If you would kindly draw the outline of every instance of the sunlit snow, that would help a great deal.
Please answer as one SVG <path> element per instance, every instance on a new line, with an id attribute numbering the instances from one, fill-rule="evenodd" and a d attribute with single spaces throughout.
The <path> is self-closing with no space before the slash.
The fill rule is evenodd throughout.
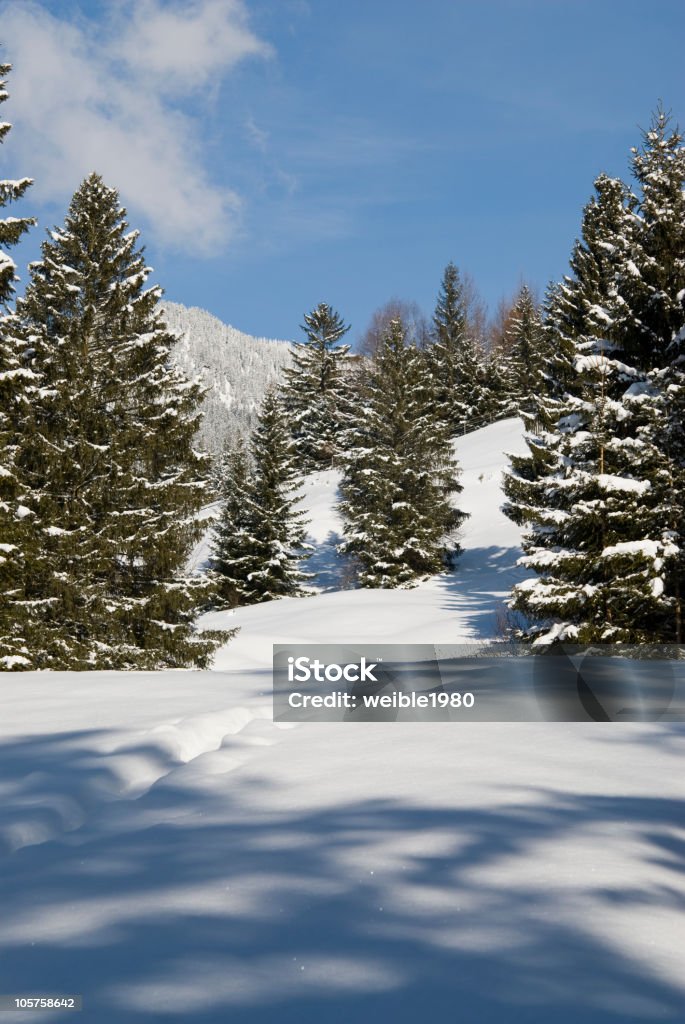
<path id="1" fill-rule="evenodd" d="M 521 574 L 518 530 L 500 512 L 503 451 L 522 451 L 520 425 L 507 420 L 459 440 L 465 490 L 459 502 L 471 514 L 462 531 L 463 555 L 455 572 L 402 591 L 350 590 L 332 554 L 338 532 L 333 471 L 310 478 L 305 487 L 311 535 L 327 568 L 324 593 L 206 617 L 209 622 L 241 626 L 239 636 L 219 653 L 215 672 L 109 673 L 5 673 L 2 681 L 0 991 L 84 994 L 83 1024 L 194 1022 L 201 1024 L 340 1024 L 351 1021 L 596 1024 L 682 1020 L 684 920 L 682 765 L 685 731 L 679 725 L 382 723 L 276 726 L 271 719 L 271 644 L 275 641 L 358 639 L 433 643 L 496 635 L 503 598 Z M 22 1011 L 22 1021 L 50 1021 L 58 1015 Z"/>

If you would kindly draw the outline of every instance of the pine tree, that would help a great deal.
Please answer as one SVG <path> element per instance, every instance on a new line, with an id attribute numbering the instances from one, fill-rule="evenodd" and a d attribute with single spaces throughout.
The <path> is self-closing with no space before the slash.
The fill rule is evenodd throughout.
<path id="1" fill-rule="evenodd" d="M 465 290 L 459 271 L 451 262 L 445 269 L 433 319 L 434 339 L 428 351 L 432 373 L 435 383 L 436 411 L 453 437 L 462 433 L 469 424 L 480 423 L 487 409 L 488 398 L 479 346 L 474 336 L 473 326 L 469 321 Z"/>
<path id="2" fill-rule="evenodd" d="M 360 585 L 371 587 L 394 587 L 410 585 L 420 577 L 440 571 L 452 562 L 459 550 L 453 536 L 465 516 L 453 507 L 451 497 L 461 491 L 450 440 L 441 419 L 436 415 L 433 383 L 421 354 L 412 346 L 406 346 L 401 321 L 392 322 L 367 381 L 366 393 L 361 396 L 356 423 L 349 431 L 343 469 L 341 512 L 346 522 L 343 551 L 357 557 Z"/>
<path id="3" fill-rule="evenodd" d="M 42 259 L 33 265 L 25 297 L 18 303 L 14 327 L 31 371 L 39 378 L 16 461 L 28 505 L 41 531 L 41 558 L 29 580 L 30 598 L 43 608 L 44 644 L 33 660 L 39 668 L 146 668 L 206 665 L 219 636 L 199 635 L 192 629 L 197 607 L 207 601 L 207 586 L 200 578 L 186 578 L 184 564 L 202 529 L 197 514 L 207 495 L 208 458 L 192 448 L 199 417 L 200 388 L 169 366 L 170 337 L 157 308 L 161 289 L 144 287 L 150 271 L 137 244 L 138 232 L 129 231 L 117 192 L 92 173 L 74 194 L 63 229 L 52 231 L 42 247 Z"/>
<path id="4" fill-rule="evenodd" d="M 34 377 L 22 364 L 8 329 L 7 317 L 0 318 L 0 666 L 6 669 L 30 667 L 30 650 L 36 643 L 34 615 L 31 606 L 27 604 L 23 581 L 28 565 L 35 556 L 36 537 L 27 507 L 23 504 L 20 482 L 17 477 L 15 464 L 20 422 L 30 403 L 28 389 Z M 27 217 L 10 217 L 0 220 L 0 307 L 6 311 L 14 291 L 16 266 L 6 250 L 16 245 L 35 220 Z M 21 198 L 32 183 L 30 178 L 0 181 L 0 209 Z M 0 104 L 8 99 L 6 78 L 12 67 L 7 64 L 0 64 Z M 0 143 L 4 142 L 11 128 L 8 122 L 0 122 Z"/>
<path id="5" fill-rule="evenodd" d="M 306 513 L 297 507 L 303 496 L 298 492 L 299 466 L 294 443 L 289 435 L 287 418 L 274 391 L 269 391 L 265 397 L 251 445 L 253 476 L 246 489 L 245 502 L 238 521 L 244 526 L 246 555 L 232 570 L 240 582 L 242 603 L 256 603 L 283 597 L 304 595 L 303 584 L 312 577 L 302 571 L 301 563 L 310 556 L 311 548 L 306 542 Z"/>
<path id="6" fill-rule="evenodd" d="M 225 452 L 220 464 L 221 486 L 221 513 L 215 532 L 215 539 L 213 547 L 212 568 L 218 579 L 216 602 L 219 606 L 230 608 L 249 603 L 253 598 L 253 589 L 247 578 L 253 567 L 253 557 L 258 544 L 252 531 L 257 528 L 255 507 L 252 497 L 252 481 L 247 452 L 241 439 L 233 448 Z"/>
<path id="7" fill-rule="evenodd" d="M 346 374 L 349 346 L 339 342 L 349 329 L 337 312 L 325 303 L 320 303 L 311 313 L 305 314 L 302 329 L 306 335 L 306 341 L 294 345 L 292 366 L 286 369 L 281 401 L 287 414 L 300 466 L 305 473 L 329 467 L 340 450 L 340 435 L 346 424 L 349 399 Z"/>

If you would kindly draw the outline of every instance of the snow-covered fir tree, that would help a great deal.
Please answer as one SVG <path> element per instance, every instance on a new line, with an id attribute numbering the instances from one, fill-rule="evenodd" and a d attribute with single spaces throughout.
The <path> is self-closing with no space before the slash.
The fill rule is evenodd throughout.
<path id="1" fill-rule="evenodd" d="M 254 567 L 254 556 L 258 543 L 253 532 L 257 527 L 257 512 L 252 496 L 253 483 L 247 450 L 240 439 L 234 447 L 226 450 L 220 462 L 219 471 L 221 482 L 221 509 L 218 522 L 214 532 L 211 567 L 218 580 L 215 602 L 218 606 L 230 608 L 249 603 L 254 599 L 254 590 L 247 577 Z"/>
<path id="2" fill-rule="evenodd" d="M 623 305 L 615 284 L 626 267 L 632 230 L 624 184 L 601 175 L 595 184 L 596 194 L 584 211 L 582 234 L 571 257 L 572 274 L 553 295 L 557 345 L 551 363 L 558 362 L 565 389 L 558 397 L 539 394 L 534 408 L 523 416 L 529 427 L 537 427 L 528 437 L 530 456 L 514 458 L 512 472 L 504 481 L 509 503 L 504 509 L 516 521 L 531 528 L 524 542 L 525 565 L 536 572 L 539 578 L 525 581 L 514 589 L 513 606 L 533 620 L 532 635 L 541 634 L 544 639 L 573 639 L 583 642 L 613 639 L 638 639 L 616 623 L 617 615 L 623 619 L 626 594 L 619 592 L 610 564 L 602 553 L 622 540 L 620 518 L 626 494 L 641 501 L 646 482 L 632 475 L 622 479 L 620 448 L 610 460 L 607 445 L 616 428 L 621 396 L 635 376 L 635 370 L 618 361 L 620 346 L 618 323 Z"/>
<path id="3" fill-rule="evenodd" d="M 482 395 L 479 405 L 479 415 L 473 426 L 479 427 L 495 421 L 518 415 L 518 403 L 512 392 L 510 376 L 508 370 L 506 354 L 499 348 L 493 348 L 487 354 L 481 367 Z"/>
<path id="4" fill-rule="evenodd" d="M 657 413 L 666 465 L 661 478 L 661 491 L 662 539 L 668 543 L 670 556 L 664 567 L 664 588 L 672 606 L 662 639 L 680 644 L 685 643 L 685 506 L 685 288 L 681 291 L 683 302 L 682 325 L 673 338 L 670 364 L 662 371 L 653 372 L 653 381 L 659 398 L 654 407 Z"/>
<path id="5" fill-rule="evenodd" d="M 22 419 L 30 405 L 29 387 L 33 376 L 22 363 L 4 317 L 0 321 L 0 667 L 6 669 L 29 667 L 29 651 L 36 644 L 35 617 L 32 607 L 26 600 L 24 581 L 29 565 L 35 559 L 36 536 L 28 510 L 22 500 L 21 485 L 16 473 L 15 460 Z M 6 312 L 13 294 L 16 275 L 15 263 L 8 252 L 35 221 L 31 218 L 10 216 L 0 219 L 0 309 Z M 0 181 L 0 209 L 21 198 L 32 182 L 29 178 Z M 12 67 L 7 64 L 0 64 L 0 104 L 9 99 L 5 81 Z M 4 142 L 11 128 L 9 123 L 2 121 L 0 125 L 0 143 Z"/>
<path id="6" fill-rule="evenodd" d="M 10 216 L 0 220 L 0 303 L 4 308 L 14 292 L 14 285 L 16 278 L 16 265 L 7 250 L 16 245 L 29 228 L 36 223 L 34 218 Z M 21 198 L 33 182 L 29 177 L 18 179 L 10 179 L 0 180 L 0 209 Z M 0 104 L 6 102 L 9 97 L 7 89 L 7 78 L 11 70 L 11 64 L 0 63 Z M 4 143 L 12 125 L 8 122 L 0 121 L 0 144 Z"/>
<path id="7" fill-rule="evenodd" d="M 427 352 L 435 387 L 436 411 L 453 437 L 476 424 L 487 414 L 488 402 L 480 346 L 474 335 L 473 325 L 469 322 L 467 298 L 459 270 L 453 263 L 449 263 L 444 272 L 433 318 L 433 341 Z"/>
<path id="8" fill-rule="evenodd" d="M 325 303 L 320 303 L 311 313 L 305 314 L 302 327 L 307 340 L 295 344 L 292 353 L 292 366 L 286 368 L 281 399 L 295 443 L 300 467 L 304 473 L 329 467 L 340 450 L 342 432 L 348 423 L 349 390 L 346 372 L 349 346 L 339 341 L 349 330 L 338 313 Z"/>
<path id="9" fill-rule="evenodd" d="M 298 508 L 302 496 L 299 492 L 300 469 L 295 446 L 288 429 L 288 422 L 276 392 L 272 389 L 266 394 L 251 442 L 251 474 L 244 482 L 241 507 L 235 509 L 235 521 L 243 532 L 238 547 L 231 550 L 228 538 L 223 551 L 223 570 L 242 604 L 256 603 L 283 597 L 304 595 L 303 585 L 311 578 L 300 566 L 310 556 L 311 548 L 306 542 L 306 513 Z M 224 517 L 219 526 L 219 535 L 225 536 L 231 525 L 232 504 L 224 504 Z"/>
<path id="10" fill-rule="evenodd" d="M 620 181 L 601 176 L 596 183 L 596 196 L 585 210 L 582 240 L 576 245 L 571 262 L 573 274 L 550 298 L 550 321 L 558 344 L 548 368 L 564 386 L 541 400 L 527 419 L 537 430 L 529 436 L 529 456 L 516 459 L 506 483 L 509 516 L 529 527 L 523 562 L 538 575 L 516 586 L 512 604 L 532 620 L 530 634 L 544 641 L 570 639 L 582 642 L 635 642 L 676 639 L 682 629 L 678 600 L 682 587 L 680 532 L 683 516 L 677 451 L 682 429 L 676 412 L 679 385 L 672 392 L 666 382 L 678 377 L 679 334 L 683 321 L 681 290 L 685 289 L 682 190 L 685 179 L 685 162 L 679 134 L 667 135 L 665 118 L 659 114 L 633 164 L 641 193 L 634 197 Z"/>
<path id="11" fill-rule="evenodd" d="M 671 126 L 669 114 L 660 106 L 643 138 L 642 148 L 633 151 L 632 171 L 640 194 L 635 209 L 634 245 L 624 290 L 629 313 L 627 328 L 631 357 L 649 371 L 648 387 L 641 389 L 633 416 L 636 436 L 656 449 L 660 472 L 653 477 L 651 501 L 655 523 L 642 554 L 645 569 L 654 579 L 654 588 L 662 589 L 667 612 L 661 639 L 684 643 L 683 602 L 685 595 L 685 312 L 685 150 L 682 132 Z"/>
<path id="12" fill-rule="evenodd" d="M 356 557 L 360 585 L 368 587 L 394 587 L 410 585 L 423 576 L 435 573 L 450 565 L 460 549 L 453 536 L 465 516 L 454 507 L 452 497 L 461 491 L 449 433 L 436 411 L 433 382 L 420 352 L 405 343 L 401 321 L 392 322 L 359 400 L 355 425 L 348 432 L 343 467 L 341 512 L 346 523 L 343 551 Z"/>
<path id="13" fill-rule="evenodd" d="M 545 388 L 543 368 L 546 354 L 546 337 L 539 309 L 528 286 L 523 284 L 516 296 L 506 330 L 506 354 L 502 362 L 503 396 L 509 408 L 501 411 L 507 415 L 516 415 L 521 409 L 534 407 L 536 398 Z"/>
<path id="14" fill-rule="evenodd" d="M 41 556 L 27 583 L 32 601 L 42 602 L 44 642 L 30 657 L 34 667 L 62 669 L 206 666 L 219 637 L 197 634 L 192 626 L 198 606 L 207 602 L 207 583 L 183 574 L 187 556 L 202 530 L 197 515 L 205 499 L 208 458 L 192 448 L 198 421 L 199 388 L 168 364 L 171 339 L 157 309 L 161 289 L 145 286 L 149 273 L 135 231 L 129 230 L 117 192 L 92 173 L 74 194 L 63 228 L 50 232 L 12 324 L 27 365 L 37 378 L 16 461 L 27 503 L 41 532 Z"/>

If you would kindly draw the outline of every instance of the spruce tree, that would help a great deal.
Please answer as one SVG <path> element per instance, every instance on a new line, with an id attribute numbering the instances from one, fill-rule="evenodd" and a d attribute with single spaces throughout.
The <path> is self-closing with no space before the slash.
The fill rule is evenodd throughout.
<path id="1" fill-rule="evenodd" d="M 17 476 L 15 461 L 21 421 L 30 405 L 30 387 L 34 376 L 22 364 L 5 315 L 0 320 L 0 667 L 6 669 L 30 667 L 31 651 L 37 642 L 34 609 L 26 600 L 24 578 L 36 556 L 36 536 L 28 509 L 23 501 L 20 481 Z M 35 221 L 26 217 L 8 217 L 0 220 L 0 309 L 6 312 L 14 291 L 16 267 L 7 250 L 14 246 Z M 0 181 L 0 209 L 21 198 L 32 183 L 30 178 Z M 10 64 L 0 64 L 0 103 L 7 101 L 6 79 L 11 69 Z M 9 123 L 0 121 L 0 143 L 4 142 L 11 128 Z"/>
<path id="2" fill-rule="evenodd" d="M 254 595 L 253 588 L 247 578 L 253 567 L 253 557 L 258 544 L 253 531 L 257 529 L 256 510 L 252 497 L 252 479 L 247 452 L 243 441 L 239 440 L 234 448 L 225 452 L 220 465 L 221 487 L 221 510 L 215 534 L 212 556 L 212 570 L 216 575 L 218 582 L 215 601 L 221 607 L 232 608 L 242 604 L 250 603 Z"/>
<path id="3" fill-rule="evenodd" d="M 303 586 L 311 577 L 301 569 L 301 563 L 310 556 L 311 548 L 306 542 L 306 513 L 297 507 L 303 497 L 298 491 L 300 472 L 295 446 L 290 436 L 286 417 L 276 393 L 270 390 L 265 396 L 251 444 L 253 475 L 245 490 L 244 505 L 237 520 L 245 529 L 245 557 L 230 570 L 240 587 L 241 603 L 256 603 L 283 597 L 304 595 Z"/>
<path id="4" fill-rule="evenodd" d="M 622 183 L 602 175 L 596 184 L 597 196 L 585 210 L 582 241 L 576 245 L 572 259 L 573 276 L 551 294 L 550 319 L 558 344 L 550 365 L 558 371 L 550 397 L 539 401 L 527 457 L 515 459 L 506 484 L 511 518 L 528 526 L 523 562 L 538 575 L 514 588 L 513 606 L 533 620 L 529 633 L 545 641 L 571 639 L 581 642 L 636 642 L 675 639 L 678 635 L 678 589 L 682 583 L 680 536 L 682 492 L 679 488 L 677 401 L 665 381 L 677 376 L 678 338 L 682 324 L 683 254 L 682 188 L 685 181 L 685 167 L 679 137 L 667 138 L 663 118 L 646 138 L 644 149 L 634 162 L 641 195 L 630 194 Z"/>
<path id="5" fill-rule="evenodd" d="M 512 387 L 510 374 L 506 356 L 498 347 L 489 351 L 481 370 L 482 375 L 483 395 L 480 408 L 482 413 L 477 426 L 483 426 L 489 423 L 505 418 L 517 416 L 519 411 L 518 393 Z"/>
<path id="6" fill-rule="evenodd" d="M 459 550 L 453 536 L 465 516 L 452 505 L 451 497 L 461 491 L 449 436 L 436 410 L 432 381 L 421 353 L 405 343 L 401 321 L 394 321 L 385 337 L 359 403 L 356 422 L 348 433 L 343 469 L 341 512 L 346 522 L 343 552 L 354 555 L 359 566 L 358 579 L 363 587 L 394 587 L 410 585 L 423 576 L 439 572 L 452 563 Z"/>
<path id="7" fill-rule="evenodd" d="M 516 415 L 519 410 L 535 408 L 537 396 L 545 392 L 543 365 L 546 353 L 545 335 L 541 316 L 530 289 L 524 283 L 517 294 L 507 328 L 507 350 L 502 367 L 507 397 L 511 410 L 510 415 Z"/>
<path id="8" fill-rule="evenodd" d="M 465 290 L 458 268 L 450 262 L 444 272 L 433 320 L 433 342 L 427 351 L 435 384 L 436 411 L 452 436 L 463 433 L 468 426 L 480 422 L 486 412 L 488 402 L 480 349 L 469 320 Z"/>
<path id="9" fill-rule="evenodd" d="M 654 543 L 654 557 L 659 563 L 650 570 L 657 588 L 662 588 L 668 611 L 661 639 L 684 643 L 683 602 L 685 595 L 685 419 L 683 415 L 685 400 L 685 150 L 683 136 L 662 107 L 657 108 L 640 148 L 633 151 L 632 170 L 640 193 L 634 212 L 635 224 L 632 258 L 623 291 L 629 313 L 627 319 L 628 348 L 631 358 L 649 372 L 649 387 L 642 387 L 633 411 L 634 433 L 641 443 L 651 446 L 658 453 L 659 471 L 653 475 L 651 500 L 653 524 L 649 537 Z"/>
<path id="10" fill-rule="evenodd" d="M 31 370 L 38 378 L 16 462 L 29 507 L 40 529 L 42 558 L 29 582 L 31 599 L 43 608 L 44 643 L 34 659 L 36 667 L 62 669 L 206 666 L 219 636 L 198 635 L 192 626 L 198 606 L 207 603 L 207 584 L 184 573 L 187 556 L 203 529 L 197 515 L 207 495 L 208 457 L 192 448 L 199 419 L 200 388 L 170 366 L 169 352 L 172 342 L 157 307 L 161 289 L 145 286 L 149 275 L 135 231 L 129 231 L 117 192 L 92 173 L 75 192 L 63 228 L 51 232 L 42 247 L 42 259 L 33 265 L 25 297 L 18 304 L 14 328 Z"/>
<path id="11" fill-rule="evenodd" d="M 563 639 L 596 640 L 603 636 L 607 618 L 606 600 L 611 582 L 599 557 L 607 542 L 606 524 L 607 494 L 599 479 L 606 477 L 605 451 L 593 428 L 606 412 L 606 404 L 595 405 L 594 382 L 598 384 L 598 398 L 607 393 L 609 362 L 604 328 L 615 274 L 608 257 L 626 224 L 623 183 L 601 178 L 595 183 L 596 193 L 584 211 L 581 241 L 576 243 L 571 261 L 573 273 L 554 294 L 558 347 L 553 358 L 560 360 L 565 389 L 555 398 L 540 394 L 524 418 L 531 431 L 528 437 L 529 455 L 512 459 L 512 473 L 505 476 L 506 513 L 530 530 L 524 539 L 525 565 L 539 574 L 539 580 L 528 580 L 514 589 L 513 606 L 532 620 L 531 634 Z M 592 311 L 600 313 L 600 325 Z M 580 367 L 578 359 L 584 356 L 586 360 Z"/>
<path id="12" fill-rule="evenodd" d="M 16 277 L 16 266 L 6 250 L 17 244 L 30 227 L 36 223 L 33 217 L 10 217 L 0 220 L 0 306 L 5 307 L 13 294 Z M 21 198 L 33 182 L 30 178 L 25 177 L 17 180 L 8 179 L 0 181 L 0 209 Z M 7 77 L 11 69 L 11 64 L 1 63 L 0 68 L 0 105 L 10 97 L 7 91 Z M 4 142 L 12 127 L 9 122 L 0 122 L 0 145 Z"/>
<path id="13" fill-rule="evenodd" d="M 286 369 L 281 400 L 287 415 L 300 467 L 306 473 L 329 467 L 340 450 L 340 438 L 347 421 L 349 402 L 347 378 L 347 361 L 349 346 L 339 342 L 349 329 L 338 313 L 325 303 L 320 303 L 311 313 L 305 314 L 302 328 L 307 340 L 295 344 L 293 352 L 293 365 Z"/>

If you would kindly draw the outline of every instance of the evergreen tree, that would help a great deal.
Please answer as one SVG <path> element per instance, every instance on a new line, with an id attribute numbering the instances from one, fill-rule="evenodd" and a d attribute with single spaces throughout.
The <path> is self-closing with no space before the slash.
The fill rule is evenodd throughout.
<path id="1" fill-rule="evenodd" d="M 42 259 L 33 265 L 25 297 L 18 303 L 14 328 L 31 370 L 38 378 L 16 460 L 27 503 L 41 531 L 41 557 L 27 581 L 28 597 L 43 609 L 44 642 L 33 660 L 39 668 L 146 668 L 206 665 L 220 637 L 194 633 L 193 622 L 198 605 L 207 603 L 207 583 L 184 574 L 188 554 L 203 529 L 197 515 L 207 493 L 208 458 L 194 450 L 192 440 L 198 426 L 200 389 L 168 365 L 171 338 L 157 308 L 161 289 L 144 287 L 150 271 L 137 244 L 138 232 L 129 230 L 116 192 L 92 173 L 72 198 L 64 228 L 51 232 L 42 247 Z"/>
<path id="2" fill-rule="evenodd" d="M 359 583 L 369 587 L 393 587 L 409 585 L 421 576 L 438 572 L 453 561 L 459 549 L 452 536 L 465 516 L 452 506 L 451 497 L 460 491 L 451 444 L 443 422 L 436 414 L 433 383 L 419 351 L 405 344 L 401 321 L 392 322 L 367 380 L 367 391 L 361 396 L 356 423 L 349 431 L 343 469 L 341 512 L 346 522 L 344 552 L 354 554 L 359 566 Z"/>
<path id="3" fill-rule="evenodd" d="M 35 222 L 35 218 L 19 217 L 11 217 L 0 220 L 0 305 L 5 307 L 13 294 L 16 277 L 16 266 L 6 250 L 14 246 Z M 33 182 L 29 177 L 16 180 L 0 180 L 0 209 L 21 198 Z M 5 102 L 9 96 L 6 88 L 8 75 L 11 70 L 11 65 L 2 63 L 0 67 L 0 104 Z M 0 145 L 4 142 L 13 125 L 7 122 L 0 122 Z"/>
<path id="4" fill-rule="evenodd" d="M 543 365 L 546 353 L 545 335 L 541 316 L 530 289 L 524 284 L 520 289 L 516 297 L 507 328 L 507 352 L 503 362 L 503 374 L 508 403 L 510 408 L 509 415 L 516 415 L 520 409 L 535 408 L 537 396 L 545 392 Z"/>
<path id="5" fill-rule="evenodd" d="M 685 503 L 685 294 L 683 301 L 682 325 L 673 340 L 670 365 L 663 371 L 656 371 L 653 375 L 660 401 L 655 403 L 658 421 L 657 427 L 661 427 L 662 449 L 666 464 L 660 483 L 660 505 L 663 544 L 668 544 L 669 557 L 664 567 L 663 586 L 671 607 L 667 628 L 661 639 L 681 644 L 685 643 L 685 610 L 683 606 L 685 598 Z"/>
<path id="6" fill-rule="evenodd" d="M 682 326 L 685 279 L 685 151 L 682 134 L 677 128 L 670 130 L 670 116 L 660 107 L 655 114 L 650 128 L 643 134 L 643 146 L 633 151 L 632 170 L 639 189 L 639 200 L 634 203 L 631 211 L 634 219 L 633 246 L 627 275 L 622 287 L 627 309 L 624 318 L 628 322 L 630 333 L 629 354 L 644 367 L 662 369 L 670 362 L 673 352 L 671 347 Z"/>
<path id="7" fill-rule="evenodd" d="M 682 193 L 685 167 L 678 134 L 667 139 L 663 118 L 658 118 L 634 164 L 642 196 L 634 197 L 622 183 L 602 176 L 596 183 L 597 195 L 585 210 L 582 241 L 576 245 L 572 259 L 573 276 L 551 294 L 549 321 L 558 342 L 551 359 L 551 397 L 541 399 L 529 420 L 538 429 L 529 436 L 529 456 L 515 459 L 506 486 L 509 516 L 530 528 L 524 543 L 524 563 L 539 575 L 515 587 L 512 605 L 533 620 L 530 633 L 546 641 L 569 638 L 583 642 L 609 642 L 671 640 L 678 636 L 678 588 L 682 579 L 679 525 L 683 520 L 676 454 L 682 429 L 674 415 L 675 401 L 664 381 L 677 375 L 678 334 L 683 322 L 680 291 L 684 288 Z"/>
<path id="8" fill-rule="evenodd" d="M 571 275 L 565 277 L 561 284 L 549 286 L 545 304 L 545 325 L 547 337 L 547 360 L 543 370 L 547 377 L 548 391 L 553 397 L 559 397 L 577 387 L 578 379 L 575 364 L 578 339 L 585 339 L 591 348 L 594 339 L 613 341 L 622 338 L 627 310 L 622 294 L 629 274 L 631 247 L 634 242 L 633 218 L 636 199 L 621 180 L 600 174 L 594 183 L 595 193 L 583 212 L 581 239 L 576 242 L 570 260 Z M 610 329 L 612 338 L 605 339 Z"/>
<path id="9" fill-rule="evenodd" d="M 225 453 L 220 465 L 221 485 L 221 513 L 215 532 L 215 539 L 213 547 L 212 568 L 218 579 L 217 602 L 222 607 L 232 608 L 242 604 L 250 603 L 253 597 L 253 589 L 247 578 L 253 567 L 253 556 L 258 543 L 254 536 L 256 512 L 252 497 L 252 480 L 247 453 L 243 442 L 239 441 L 234 448 Z"/>
<path id="10" fill-rule="evenodd" d="M 298 491 L 299 469 L 295 446 L 289 434 L 287 420 L 276 394 L 270 390 L 265 397 L 251 445 L 253 477 L 245 489 L 245 503 L 238 520 L 245 531 L 245 557 L 231 569 L 240 585 L 241 603 L 256 603 L 283 597 L 305 595 L 302 586 L 310 577 L 300 569 L 301 562 L 310 556 L 310 546 L 306 544 L 306 513 L 296 507 L 303 497 Z"/>
<path id="11" fill-rule="evenodd" d="M 481 353 L 468 317 L 467 297 L 459 271 L 451 262 L 445 269 L 433 319 L 434 340 L 428 351 L 431 369 L 435 384 L 436 411 L 452 436 L 462 433 L 470 423 L 480 422 L 487 408 L 488 398 L 483 373 Z"/>
<path id="12" fill-rule="evenodd" d="M 35 557 L 36 537 L 28 510 L 23 501 L 15 464 L 16 450 L 19 437 L 18 424 L 31 403 L 28 390 L 34 376 L 22 365 L 4 317 L 0 321 L 0 667 L 7 669 L 29 667 L 30 651 L 36 642 L 34 615 L 32 607 L 26 600 L 23 581 L 28 565 Z M 0 220 L 0 308 L 6 310 L 13 294 L 16 267 L 7 250 L 16 244 L 35 221 L 31 218 L 9 217 Z M 32 182 L 29 178 L 0 181 L 0 209 L 21 198 Z M 7 101 L 6 78 L 12 67 L 7 64 L 0 64 L 0 103 Z M 11 128 L 9 123 L 0 121 L 0 143 L 4 142 Z"/>
<path id="13" fill-rule="evenodd" d="M 495 348 L 488 353 L 481 369 L 483 396 L 480 404 L 481 416 L 477 424 L 481 426 L 505 418 L 518 416 L 519 412 L 519 403 L 517 399 L 517 393 L 513 387 L 507 357 L 500 348 Z"/>
<path id="14" fill-rule="evenodd" d="M 628 350 L 632 359 L 649 371 L 649 387 L 642 387 L 633 411 L 634 431 L 640 442 L 656 448 L 660 470 L 652 479 L 651 505 L 654 522 L 650 537 L 654 542 L 651 573 L 669 609 L 661 636 L 666 641 L 685 642 L 683 622 L 683 599 L 685 595 L 685 419 L 683 415 L 685 400 L 685 170 L 685 150 L 682 132 L 670 126 L 670 116 L 659 106 L 643 139 L 642 147 L 633 151 L 632 170 L 639 189 L 639 200 L 634 210 L 635 225 L 632 257 L 623 290 L 628 310 Z M 649 562 L 650 554 L 644 553 L 644 560 Z"/>
<path id="15" fill-rule="evenodd" d="M 293 365 L 285 370 L 285 380 L 281 399 L 288 418 L 300 466 L 304 473 L 329 467 L 340 450 L 340 437 L 345 425 L 349 402 L 346 372 L 349 346 L 339 342 L 349 329 L 337 312 L 325 303 L 320 303 L 311 313 L 305 314 L 302 329 L 306 335 L 306 341 L 294 344 Z"/>
<path id="16" fill-rule="evenodd" d="M 565 296 L 565 290 L 572 279 L 568 277 L 562 282 L 549 281 L 541 309 L 543 332 L 543 354 L 541 362 L 541 373 L 543 382 L 542 395 L 551 399 L 560 398 L 572 387 L 575 376 L 574 365 L 575 349 L 571 335 L 563 327 Z M 571 261 L 581 243 L 577 242 Z M 540 412 L 540 403 L 535 411 Z"/>

